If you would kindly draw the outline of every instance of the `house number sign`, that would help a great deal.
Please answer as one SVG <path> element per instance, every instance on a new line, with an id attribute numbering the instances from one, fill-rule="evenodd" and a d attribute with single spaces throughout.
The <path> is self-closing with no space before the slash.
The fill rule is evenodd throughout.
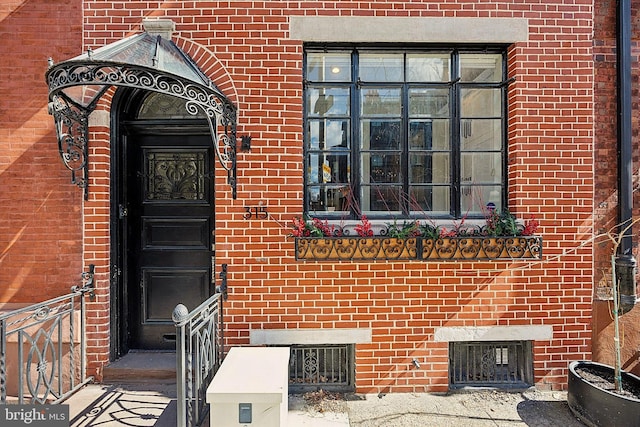
<path id="1" fill-rule="evenodd" d="M 255 219 L 267 219 L 268 217 L 266 206 L 244 206 L 245 212 L 243 218 L 247 220 L 254 218 Z"/>

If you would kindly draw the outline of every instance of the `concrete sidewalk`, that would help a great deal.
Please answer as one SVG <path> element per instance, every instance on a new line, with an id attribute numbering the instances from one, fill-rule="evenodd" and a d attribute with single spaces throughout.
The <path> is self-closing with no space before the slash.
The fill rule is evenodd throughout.
<path id="1" fill-rule="evenodd" d="M 490 390 L 465 391 L 445 394 L 431 394 L 425 393 L 374 395 L 347 395 L 340 399 L 330 398 L 310 401 L 301 395 L 290 395 L 289 400 L 289 427 L 457 427 L 462 425 L 478 427 L 513 426 L 544 427 L 548 426 L 583 427 L 582 423 L 573 416 L 566 403 L 566 392 L 543 392 L 530 389 L 525 391 L 513 392 Z M 99 426 L 103 427 L 136 426 L 176 427 L 176 396 L 174 384 L 124 384 L 120 385 L 88 385 L 65 402 L 70 406 L 71 427 Z M 204 426 L 209 427 L 209 423 L 205 422 Z"/>
<path id="2" fill-rule="evenodd" d="M 175 427 L 177 418 L 176 399 L 176 389 L 174 384 L 132 384 L 110 385 L 91 384 L 85 387 L 63 403 L 69 405 L 70 413 L 70 427 L 103 427 L 134 426 Z M 290 396 L 289 403 L 289 427 L 349 427 L 348 414 L 344 411 L 333 411 L 321 412 L 308 406 L 301 396 Z M 202 427 L 209 427 L 208 418 Z"/>
<path id="3" fill-rule="evenodd" d="M 102 426 L 143 426 L 176 427 L 176 391 L 175 384 L 126 384 L 122 385 L 90 384 L 83 388 L 68 399 L 64 403 L 69 405 L 70 419 L 70 426 L 77 427 Z"/>

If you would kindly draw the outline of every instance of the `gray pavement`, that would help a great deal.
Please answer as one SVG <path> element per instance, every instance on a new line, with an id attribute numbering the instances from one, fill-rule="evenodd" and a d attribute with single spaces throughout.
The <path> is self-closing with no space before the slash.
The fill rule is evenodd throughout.
<path id="1" fill-rule="evenodd" d="M 582 423 L 573 416 L 566 403 L 566 392 L 546 392 L 530 389 L 512 392 L 488 390 L 459 391 L 447 394 L 405 393 L 378 395 L 349 395 L 341 396 L 328 394 L 326 398 L 314 399 L 300 395 L 292 395 L 289 399 L 289 427 L 429 427 L 477 426 L 582 427 Z M 102 426 L 106 427 L 135 426 L 176 427 L 176 396 L 174 384 L 132 384 L 108 385 L 90 384 L 66 401 L 70 408 L 71 426 L 76 427 Z"/>

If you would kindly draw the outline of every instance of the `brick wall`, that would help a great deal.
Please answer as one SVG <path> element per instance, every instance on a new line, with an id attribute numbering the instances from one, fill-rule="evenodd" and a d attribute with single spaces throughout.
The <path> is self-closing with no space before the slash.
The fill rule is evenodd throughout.
<path id="1" fill-rule="evenodd" d="M 617 108 L 616 85 L 617 80 L 616 61 L 616 1 L 595 1 L 594 30 L 594 133 L 596 159 L 595 164 L 594 227 L 597 234 L 606 232 L 618 223 L 618 207 Z M 614 364 L 613 340 L 612 303 L 610 299 L 611 275 L 610 257 L 612 248 L 610 244 L 595 245 L 594 260 L 594 278 L 596 293 L 593 310 L 593 360 L 612 365 Z M 637 307 L 620 318 L 622 350 L 621 358 L 624 369 L 640 375 L 639 345 L 640 341 L 640 311 Z M 632 134 L 634 183 L 639 158 L 638 147 L 639 141 L 637 129 L 639 122 L 637 98 L 639 73 L 638 60 L 640 53 L 638 42 L 640 35 L 635 24 L 638 20 L 640 1 L 631 1 L 632 41 L 632 116 Z M 634 193 L 634 219 L 638 214 L 638 196 Z M 634 236 L 634 255 L 638 258 L 637 242 L 638 238 Z M 634 235 L 638 236 L 636 226 Z"/>
<path id="2" fill-rule="evenodd" d="M 593 207 L 593 122 L 592 1 L 554 1 L 542 3 L 457 1 L 437 2 L 394 1 L 351 2 L 211 1 L 93 1 L 84 3 L 83 48 L 101 46 L 140 31 L 142 17 L 164 17 L 174 19 L 181 42 L 206 72 L 239 107 L 238 135 L 252 135 L 252 150 L 238 155 L 238 198 L 232 201 L 224 172 L 217 175 L 216 228 L 216 264 L 229 264 L 229 302 L 225 305 L 227 346 L 248 344 L 250 330 L 289 328 L 371 328 L 373 342 L 356 345 L 356 385 L 359 392 L 398 391 L 443 391 L 447 389 L 448 344 L 433 341 L 435 329 L 450 326 L 485 326 L 548 325 L 554 330 L 551 340 L 534 342 L 535 379 L 539 387 L 558 389 L 565 387 L 568 361 L 591 357 L 592 246 L 576 247 L 591 236 Z M 452 263 L 386 262 L 320 263 L 295 261 L 287 223 L 302 212 L 302 42 L 287 39 L 289 15 L 477 17 L 512 17 L 529 19 L 529 41 L 516 43 L 509 50 L 509 75 L 517 78 L 509 87 L 509 208 L 520 217 L 536 215 L 544 242 L 544 263 L 468 262 Z M 49 211 L 47 230 L 63 230 L 72 247 L 65 251 L 77 273 L 83 263 L 96 263 L 98 293 L 89 327 L 90 368 L 97 374 L 108 359 L 109 321 L 109 121 L 96 124 L 91 130 L 91 188 L 89 200 L 81 204 L 81 191 L 65 182 L 69 175 L 58 163 L 50 120 L 45 111 L 46 88 L 42 89 L 36 107 L 44 138 L 52 144 L 46 182 L 57 200 L 74 201 L 53 215 Z M 25 174 L 18 154 L 7 160 L 2 159 L 3 181 L 14 174 Z M 245 206 L 265 205 L 270 217 L 265 220 L 244 220 Z M 26 219 L 1 229 L 8 248 L 18 232 L 29 229 Z M 68 27 L 58 42 L 69 51 L 60 52 L 60 59 L 75 56 L 80 48 L 68 39 Z M 11 282 L 19 282 L 19 261 L 12 260 Z M 37 212 L 34 208 L 20 209 L 20 202 L 10 198 L 17 211 Z M 46 58 L 43 53 L 43 67 L 35 75 L 42 80 Z M 414 369 L 410 362 L 418 358 L 422 369 Z M 83 236 L 84 257 L 80 256 L 80 232 Z M 80 228 L 78 210 L 81 205 L 84 223 Z M 55 280 L 64 288 L 69 280 Z M 208 51 L 216 58 L 207 63 Z M 57 43 L 49 33 L 46 42 Z M 24 141 L 33 144 L 31 133 Z M 107 99 L 100 109 L 109 109 Z M 49 258 L 45 265 L 56 265 Z"/>
<path id="3" fill-rule="evenodd" d="M 72 285 L 80 285 L 83 268 L 81 220 L 82 192 L 71 182 L 71 174 L 63 167 L 58 151 L 52 119 L 47 113 L 47 87 L 44 77 L 49 55 L 57 60 L 77 55 L 81 48 L 81 26 L 82 10 L 80 1 L 64 0 L 53 2 L 46 0 L 3 1 L 0 7 L 0 30 L 2 58 L 0 65 L 0 191 L 0 302 L 23 304 L 39 302 L 68 293 Z"/>

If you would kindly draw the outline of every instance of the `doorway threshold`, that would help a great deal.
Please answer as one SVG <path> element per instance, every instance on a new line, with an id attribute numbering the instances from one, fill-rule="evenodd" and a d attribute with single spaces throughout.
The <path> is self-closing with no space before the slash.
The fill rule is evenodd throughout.
<path id="1" fill-rule="evenodd" d="M 176 355 L 175 351 L 157 351 L 133 350 L 104 367 L 103 376 L 103 383 L 108 384 L 150 383 L 159 384 L 174 384 L 176 381 Z"/>

